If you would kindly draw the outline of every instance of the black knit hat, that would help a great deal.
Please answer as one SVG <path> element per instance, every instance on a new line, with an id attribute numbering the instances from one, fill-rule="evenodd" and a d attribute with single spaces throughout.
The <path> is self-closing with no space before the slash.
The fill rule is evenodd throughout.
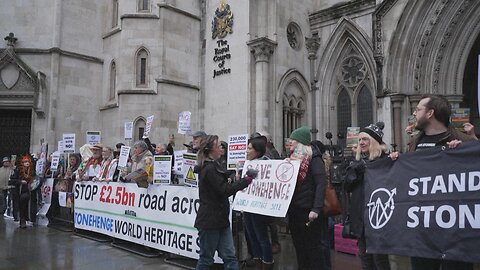
<path id="1" fill-rule="evenodd" d="M 360 132 L 364 132 L 368 134 L 381 144 L 383 144 L 382 138 L 384 134 L 383 135 L 384 124 L 385 126 L 384 122 L 378 122 L 375 124 L 371 124 L 368 126 L 360 130 Z"/>

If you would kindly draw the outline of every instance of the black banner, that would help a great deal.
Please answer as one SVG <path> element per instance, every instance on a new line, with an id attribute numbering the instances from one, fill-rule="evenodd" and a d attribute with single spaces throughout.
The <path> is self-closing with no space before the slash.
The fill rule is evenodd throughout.
<path id="1" fill-rule="evenodd" d="M 476 141 L 462 144 L 455 149 L 446 149 L 438 147 L 413 153 L 401 154 L 398 160 L 393 161 L 389 158 L 379 160 L 368 165 L 365 174 L 365 228 L 367 243 L 367 253 L 391 254 L 471 262 L 480 262 L 480 143 Z"/>

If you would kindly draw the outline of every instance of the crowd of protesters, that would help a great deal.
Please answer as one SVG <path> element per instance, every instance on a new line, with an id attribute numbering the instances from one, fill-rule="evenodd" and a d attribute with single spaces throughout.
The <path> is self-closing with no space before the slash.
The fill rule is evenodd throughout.
<path id="1" fill-rule="evenodd" d="M 200 256 L 196 269 L 210 269 L 216 251 L 223 260 L 225 269 L 239 269 L 229 218 L 230 212 L 228 197 L 245 188 L 256 178 L 258 172 L 250 168 L 241 178 L 241 171 L 235 174 L 227 170 L 227 154 L 228 144 L 214 135 L 208 135 L 202 131 L 191 133 L 192 141 L 184 145 L 188 151 L 198 155 L 196 171 L 199 175 L 199 194 L 200 204 L 194 226 L 198 229 L 199 237 Z M 296 187 L 287 215 L 288 224 L 296 254 L 298 269 L 331 269 L 328 240 L 328 218 L 323 213 L 325 190 L 327 183 L 322 155 L 325 150 L 320 142 L 312 143 L 310 128 L 301 126 L 290 134 L 287 147 L 288 159 L 299 160 L 300 164 Z M 55 171 L 50 170 L 50 160 L 47 160 L 43 175 L 56 178 L 54 186 L 55 191 L 71 192 L 75 181 L 133 181 L 139 176 L 145 177 L 148 183 L 152 184 L 154 155 L 174 155 L 175 140 L 172 134 L 167 144 L 162 143 L 154 144 L 147 137 L 135 142 L 126 168 L 118 169 L 119 153 L 122 143 L 116 144 L 116 150 L 109 146 L 99 144 L 82 146 L 79 153 L 71 154 L 61 162 Z M 394 160 L 402 157 L 399 152 L 389 152 L 383 138 L 383 121 L 362 128 L 358 137 L 358 142 L 353 148 L 353 160 L 343 173 L 345 181 L 345 191 L 351 194 L 351 202 L 348 212 L 352 223 L 351 232 L 357 239 L 363 269 L 390 269 L 389 255 L 367 253 L 363 215 L 365 200 L 363 180 L 366 164 L 385 157 Z M 465 124 L 463 133 L 450 127 L 450 105 L 444 97 L 436 95 L 423 96 L 412 114 L 417 123 L 404 130 L 412 136 L 407 149 L 411 152 L 441 146 L 454 148 L 465 141 L 476 140 L 473 124 Z M 6 212 L 8 205 L 12 205 L 11 214 L 23 229 L 28 221 L 35 222 L 39 193 L 35 189 L 39 181 L 35 174 L 34 161 L 30 155 L 24 155 L 16 161 L 4 156 L 0 170 L 0 185 L 2 200 L 2 213 Z M 273 217 L 244 212 L 238 214 L 242 217 L 249 256 L 246 267 L 253 269 L 273 269 L 274 262 L 273 254 L 280 252 L 277 229 Z M 247 160 L 281 159 L 280 155 L 267 137 L 255 131 L 249 138 L 246 152 Z M 412 257 L 408 261 L 412 269 L 473 269 L 473 265 L 469 263 Z M 177 183 L 173 166 L 172 160 L 172 183 Z"/>

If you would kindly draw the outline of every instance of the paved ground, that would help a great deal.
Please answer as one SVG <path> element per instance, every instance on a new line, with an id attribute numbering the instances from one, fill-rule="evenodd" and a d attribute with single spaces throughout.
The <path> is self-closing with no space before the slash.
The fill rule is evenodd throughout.
<path id="1" fill-rule="evenodd" d="M 71 232 L 65 232 L 47 227 L 34 227 L 30 226 L 26 229 L 18 229 L 18 223 L 7 217 L 0 217 L 0 269 L 82 269 L 86 270 L 105 269 L 109 270 L 124 269 L 183 269 L 165 262 L 166 256 L 147 258 L 113 247 L 108 243 L 103 243 L 91 240 L 78 236 Z M 288 234 L 281 234 L 282 253 L 275 255 L 275 269 L 282 270 L 295 270 L 295 253 Z M 332 251 L 333 270 L 352 270 L 361 269 L 359 258 L 352 255 L 339 253 Z M 193 266 L 196 261 L 188 259 L 175 258 L 174 261 Z"/>

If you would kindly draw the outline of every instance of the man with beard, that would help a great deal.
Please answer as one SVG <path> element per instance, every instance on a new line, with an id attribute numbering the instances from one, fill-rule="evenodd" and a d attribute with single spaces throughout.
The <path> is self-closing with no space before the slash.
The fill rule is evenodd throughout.
<path id="1" fill-rule="evenodd" d="M 412 137 L 408 145 L 408 151 L 411 152 L 422 150 L 437 146 L 447 146 L 450 148 L 454 148 L 463 141 L 470 141 L 472 138 L 461 132 L 450 127 L 450 122 L 451 108 L 449 102 L 445 97 L 438 95 L 423 95 L 412 115 L 416 118 L 416 123 L 415 128 L 420 131 L 417 135 Z"/>
<path id="2" fill-rule="evenodd" d="M 91 180 L 97 175 L 98 175 L 101 170 L 102 156 L 102 151 L 103 147 L 101 144 L 97 144 L 90 148 L 91 152 L 92 150 L 92 155 L 87 161 L 84 167 L 78 172 L 77 176 L 77 180 L 80 181 L 86 181 Z"/>
<path id="3" fill-rule="evenodd" d="M 450 127 L 450 122 L 451 108 L 449 102 L 445 97 L 438 95 L 423 95 L 412 115 L 416 118 L 416 124 L 415 128 L 421 132 L 411 138 L 408 148 L 409 152 L 419 151 L 437 146 L 446 146 L 450 148 L 455 148 L 463 141 L 469 141 L 474 139 L 465 134 Z M 473 269 L 473 265 L 469 263 L 455 261 L 441 260 L 427 258 L 411 257 L 412 270 L 428 269 L 432 269 L 453 270 Z"/>

